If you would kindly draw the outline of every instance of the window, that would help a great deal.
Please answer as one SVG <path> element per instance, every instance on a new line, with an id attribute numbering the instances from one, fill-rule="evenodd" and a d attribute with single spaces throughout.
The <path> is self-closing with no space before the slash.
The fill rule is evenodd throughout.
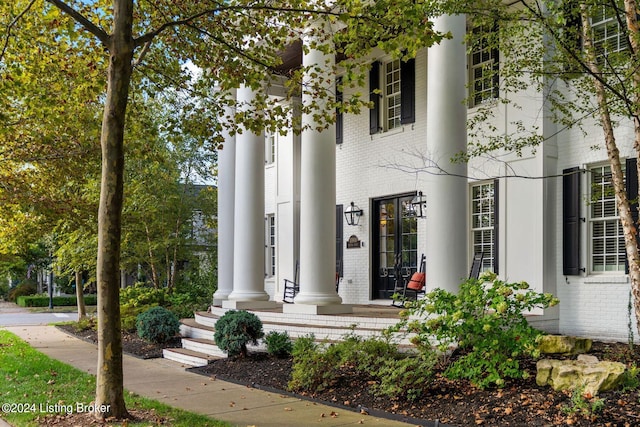
<path id="1" fill-rule="evenodd" d="M 384 95 L 383 99 L 384 107 L 384 130 L 390 130 L 399 127 L 401 124 L 401 85 L 400 64 L 400 60 L 395 60 L 385 64 L 384 83 Z"/>
<path id="2" fill-rule="evenodd" d="M 271 214 L 266 217 L 267 228 L 266 237 L 266 275 L 270 277 L 275 276 L 276 270 L 276 236 L 275 215 Z"/>
<path id="3" fill-rule="evenodd" d="M 370 93 L 370 100 L 373 106 L 370 112 L 370 135 L 398 128 L 403 125 L 415 122 L 415 59 L 410 59 L 405 62 L 398 59 L 384 63 L 376 62 L 372 63 L 369 75 Z"/>
<path id="4" fill-rule="evenodd" d="M 590 271 L 595 272 L 624 272 L 626 257 L 623 232 L 618 212 L 613 186 L 610 166 L 598 166 L 591 168 L 590 183 L 591 202 L 590 207 L 589 229 L 591 246 L 590 251 Z"/>
<path id="5" fill-rule="evenodd" d="M 275 135 L 268 134 L 265 138 L 265 164 L 270 165 L 275 163 L 276 157 L 276 140 Z"/>
<path id="6" fill-rule="evenodd" d="M 480 28 L 474 30 L 474 42 L 471 49 L 470 68 L 470 80 L 471 100 L 470 104 L 472 107 L 497 98 L 499 94 L 499 58 L 498 49 L 490 45 L 497 34 L 497 30 L 487 31 Z"/>
<path id="7" fill-rule="evenodd" d="M 602 58 L 612 53 L 623 51 L 628 48 L 628 40 L 626 33 L 620 25 L 620 22 L 625 22 L 624 9 L 613 8 L 610 4 L 604 4 L 596 7 L 595 12 L 591 19 L 591 25 L 596 56 Z"/>
<path id="8" fill-rule="evenodd" d="M 495 257 L 496 232 L 495 183 L 485 183 L 477 185 L 473 185 L 471 193 L 472 201 L 471 199 L 472 219 L 471 217 L 472 251 L 473 255 L 480 253 L 484 254 L 481 271 L 495 271 L 494 263 Z"/>

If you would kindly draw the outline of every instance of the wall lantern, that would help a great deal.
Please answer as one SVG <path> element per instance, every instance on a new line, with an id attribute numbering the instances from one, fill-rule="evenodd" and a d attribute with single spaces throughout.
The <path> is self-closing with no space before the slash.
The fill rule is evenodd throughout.
<path id="1" fill-rule="evenodd" d="M 423 195 L 422 191 L 419 191 L 417 195 L 412 199 L 411 204 L 411 209 L 416 217 L 421 218 L 425 216 L 426 206 L 426 199 Z"/>
<path id="2" fill-rule="evenodd" d="M 348 206 L 344 213 L 348 225 L 358 225 L 360 217 L 363 215 L 363 210 L 356 206 L 353 201 L 352 201 L 349 207 Z"/>

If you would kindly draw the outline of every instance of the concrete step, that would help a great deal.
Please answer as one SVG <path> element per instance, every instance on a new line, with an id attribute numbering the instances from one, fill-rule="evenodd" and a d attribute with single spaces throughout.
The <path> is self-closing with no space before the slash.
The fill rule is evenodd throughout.
<path id="1" fill-rule="evenodd" d="M 181 322 L 180 332 L 181 336 L 193 338 L 213 340 L 215 332 L 215 328 L 204 324 L 198 323 L 196 319 L 190 318 L 188 319 L 183 319 L 179 322 Z"/>
<path id="2" fill-rule="evenodd" d="M 194 351 L 212 356 L 222 358 L 227 357 L 227 354 L 217 346 L 213 340 L 207 339 L 191 338 L 183 337 L 182 340 L 182 345 L 183 349 L 191 350 Z"/>
<path id="3" fill-rule="evenodd" d="M 205 366 L 212 360 L 220 358 L 196 351 L 183 348 L 176 348 L 172 349 L 163 349 L 163 357 L 167 359 L 175 361 L 182 364 L 196 367 Z"/>
<path id="4" fill-rule="evenodd" d="M 321 326 L 349 328 L 353 326 L 357 329 L 367 329 L 380 330 L 395 325 L 398 321 L 398 317 L 372 317 L 349 315 L 318 315 L 298 313 L 282 313 L 280 308 L 272 310 L 267 310 L 251 311 L 261 318 L 263 323 L 276 323 Z M 211 306 L 211 313 L 201 312 L 196 313 L 196 320 L 200 323 L 211 327 L 215 326 L 215 320 L 207 319 L 205 317 L 220 317 L 229 310 L 218 306 Z M 205 318 L 198 320 L 198 314 Z"/>
<path id="5" fill-rule="evenodd" d="M 313 334 L 317 340 L 339 341 L 349 334 L 356 334 L 364 338 L 369 338 L 381 335 L 382 330 L 397 323 L 398 319 L 387 318 L 377 323 L 373 322 L 370 318 L 358 317 L 332 316 L 320 316 L 316 315 L 296 323 L 295 320 L 300 316 L 296 315 L 290 318 L 290 314 L 274 313 L 262 311 L 253 311 L 262 321 L 265 334 L 274 331 L 286 331 L 291 338 L 297 338 Z M 195 312 L 195 325 L 201 325 L 214 330 L 215 323 L 227 310 L 219 307 L 212 307 L 212 312 Z M 198 337 L 203 335 L 193 329 L 191 336 Z M 401 344 L 408 344 L 409 340 L 405 338 L 400 339 Z M 330 317 L 334 319 L 330 322 L 321 317 Z M 356 318 L 360 323 L 348 323 Z M 315 320 L 318 316 L 321 320 Z"/>

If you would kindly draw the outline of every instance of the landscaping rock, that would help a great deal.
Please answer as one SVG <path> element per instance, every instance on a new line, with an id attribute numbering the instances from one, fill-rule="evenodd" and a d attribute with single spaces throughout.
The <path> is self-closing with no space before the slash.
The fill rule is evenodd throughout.
<path id="1" fill-rule="evenodd" d="M 618 362 L 600 361 L 594 356 L 579 355 L 577 360 L 564 360 L 544 359 L 537 362 L 537 370 L 536 383 L 540 386 L 550 385 L 555 390 L 574 390 L 582 387 L 584 393 L 595 396 L 598 392 L 603 391 L 611 390 L 617 387 L 621 380 L 626 368 L 624 364 Z"/>
<path id="2" fill-rule="evenodd" d="M 552 335 L 544 335 L 539 338 L 538 345 L 540 352 L 544 354 L 553 354 L 566 355 L 564 356 L 586 353 L 591 349 L 592 343 L 591 339 L 568 336 Z"/>

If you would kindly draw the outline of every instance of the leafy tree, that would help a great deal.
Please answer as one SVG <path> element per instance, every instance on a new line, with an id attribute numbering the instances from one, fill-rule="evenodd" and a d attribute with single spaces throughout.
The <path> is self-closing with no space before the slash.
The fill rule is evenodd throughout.
<path id="1" fill-rule="evenodd" d="M 634 221 L 627 193 L 615 129 L 622 124 L 633 127 L 634 138 L 633 145 L 637 158 L 640 154 L 640 35 L 638 23 L 639 8 L 635 0 L 614 0 L 605 2 L 594 0 L 520 0 L 506 4 L 498 0 L 442 2 L 443 10 L 449 13 L 467 13 L 471 28 L 490 29 L 494 31 L 469 32 L 468 44 L 483 43 L 487 49 L 499 49 L 502 56 L 499 68 L 492 71 L 500 74 L 500 104 L 516 109 L 523 108 L 514 94 L 531 87 L 536 89 L 552 115 L 551 119 L 560 127 L 581 129 L 586 133 L 589 126 L 600 124 L 604 141 L 598 148 L 605 148 L 611 171 L 613 188 L 623 230 L 637 324 L 640 330 L 640 256 L 638 252 L 638 224 Z M 468 124 L 470 136 L 468 151 L 460 154 L 458 161 L 481 156 L 494 157 L 498 153 L 515 153 L 519 155 L 525 150 L 535 149 L 546 142 L 541 130 L 516 120 L 508 124 L 516 131 L 506 135 L 490 123 L 496 111 L 494 103 L 480 105 Z M 591 26 L 592 17 L 612 17 L 611 26 L 620 28 L 621 40 L 619 45 L 616 38 L 603 39 Z M 487 79 L 493 78 L 489 69 Z"/>
<path id="2" fill-rule="evenodd" d="M 281 63 L 280 50 L 308 29 L 318 38 L 313 47 L 328 52 L 334 51 L 334 40 L 350 62 L 346 62 L 346 85 L 363 80 L 362 57 L 376 46 L 397 56 L 411 57 L 421 47 L 429 45 L 443 37 L 433 31 L 427 17 L 431 15 L 431 2 L 401 0 L 372 2 L 356 0 L 339 0 L 330 10 L 325 3 L 293 0 L 275 6 L 270 3 L 237 1 L 218 3 L 214 1 L 193 2 L 173 1 L 139 2 L 134 5 L 133 0 L 94 1 L 64 0 L 19 1 L 2 5 L 6 31 L 0 55 L 3 76 L 19 77 L 20 61 L 7 61 L 10 52 L 28 50 L 34 35 L 56 49 L 45 56 L 56 58 L 103 50 L 105 54 L 90 62 L 98 74 L 106 71 L 106 91 L 100 100 L 104 104 L 100 137 L 102 164 L 98 221 L 98 249 L 97 263 L 99 356 L 95 406 L 107 405 L 109 411 L 95 415 L 102 417 L 114 416 L 120 418 L 127 416 L 122 390 L 122 354 L 118 294 L 122 223 L 126 114 L 132 82 L 143 72 L 151 95 L 155 85 L 181 86 L 191 79 L 181 66 L 189 60 L 206 71 L 195 88 L 212 88 L 215 80 L 223 90 L 218 93 L 210 93 L 210 102 L 197 107 L 217 117 L 226 105 L 235 105 L 226 92 L 242 83 L 255 89 L 265 84 L 265 80 Z M 254 111 L 262 111 L 266 114 L 235 114 L 246 129 L 259 130 L 290 126 L 299 115 L 291 115 L 286 107 L 265 108 L 268 100 L 265 92 L 256 101 Z M 332 90 L 317 82 L 305 82 L 305 88 L 315 94 L 315 100 L 299 109 L 314 114 L 320 126 L 333 120 L 335 103 L 323 110 L 318 100 L 330 98 Z M 341 21 L 345 28 L 335 34 L 326 31 L 330 26 L 307 27 L 315 19 L 334 22 Z M 291 92 L 298 93 L 304 70 L 300 69 L 289 75 Z M 347 100 L 341 108 L 356 111 L 363 105 L 357 92 L 352 100 Z M 31 15 L 56 17 L 45 25 L 28 20 Z M 218 122 L 212 122 L 210 143 L 220 126 Z M 41 86 L 32 93 L 46 92 L 45 86 Z M 73 43 L 63 43 L 68 37 Z M 299 130 L 299 122 L 292 125 Z"/>

